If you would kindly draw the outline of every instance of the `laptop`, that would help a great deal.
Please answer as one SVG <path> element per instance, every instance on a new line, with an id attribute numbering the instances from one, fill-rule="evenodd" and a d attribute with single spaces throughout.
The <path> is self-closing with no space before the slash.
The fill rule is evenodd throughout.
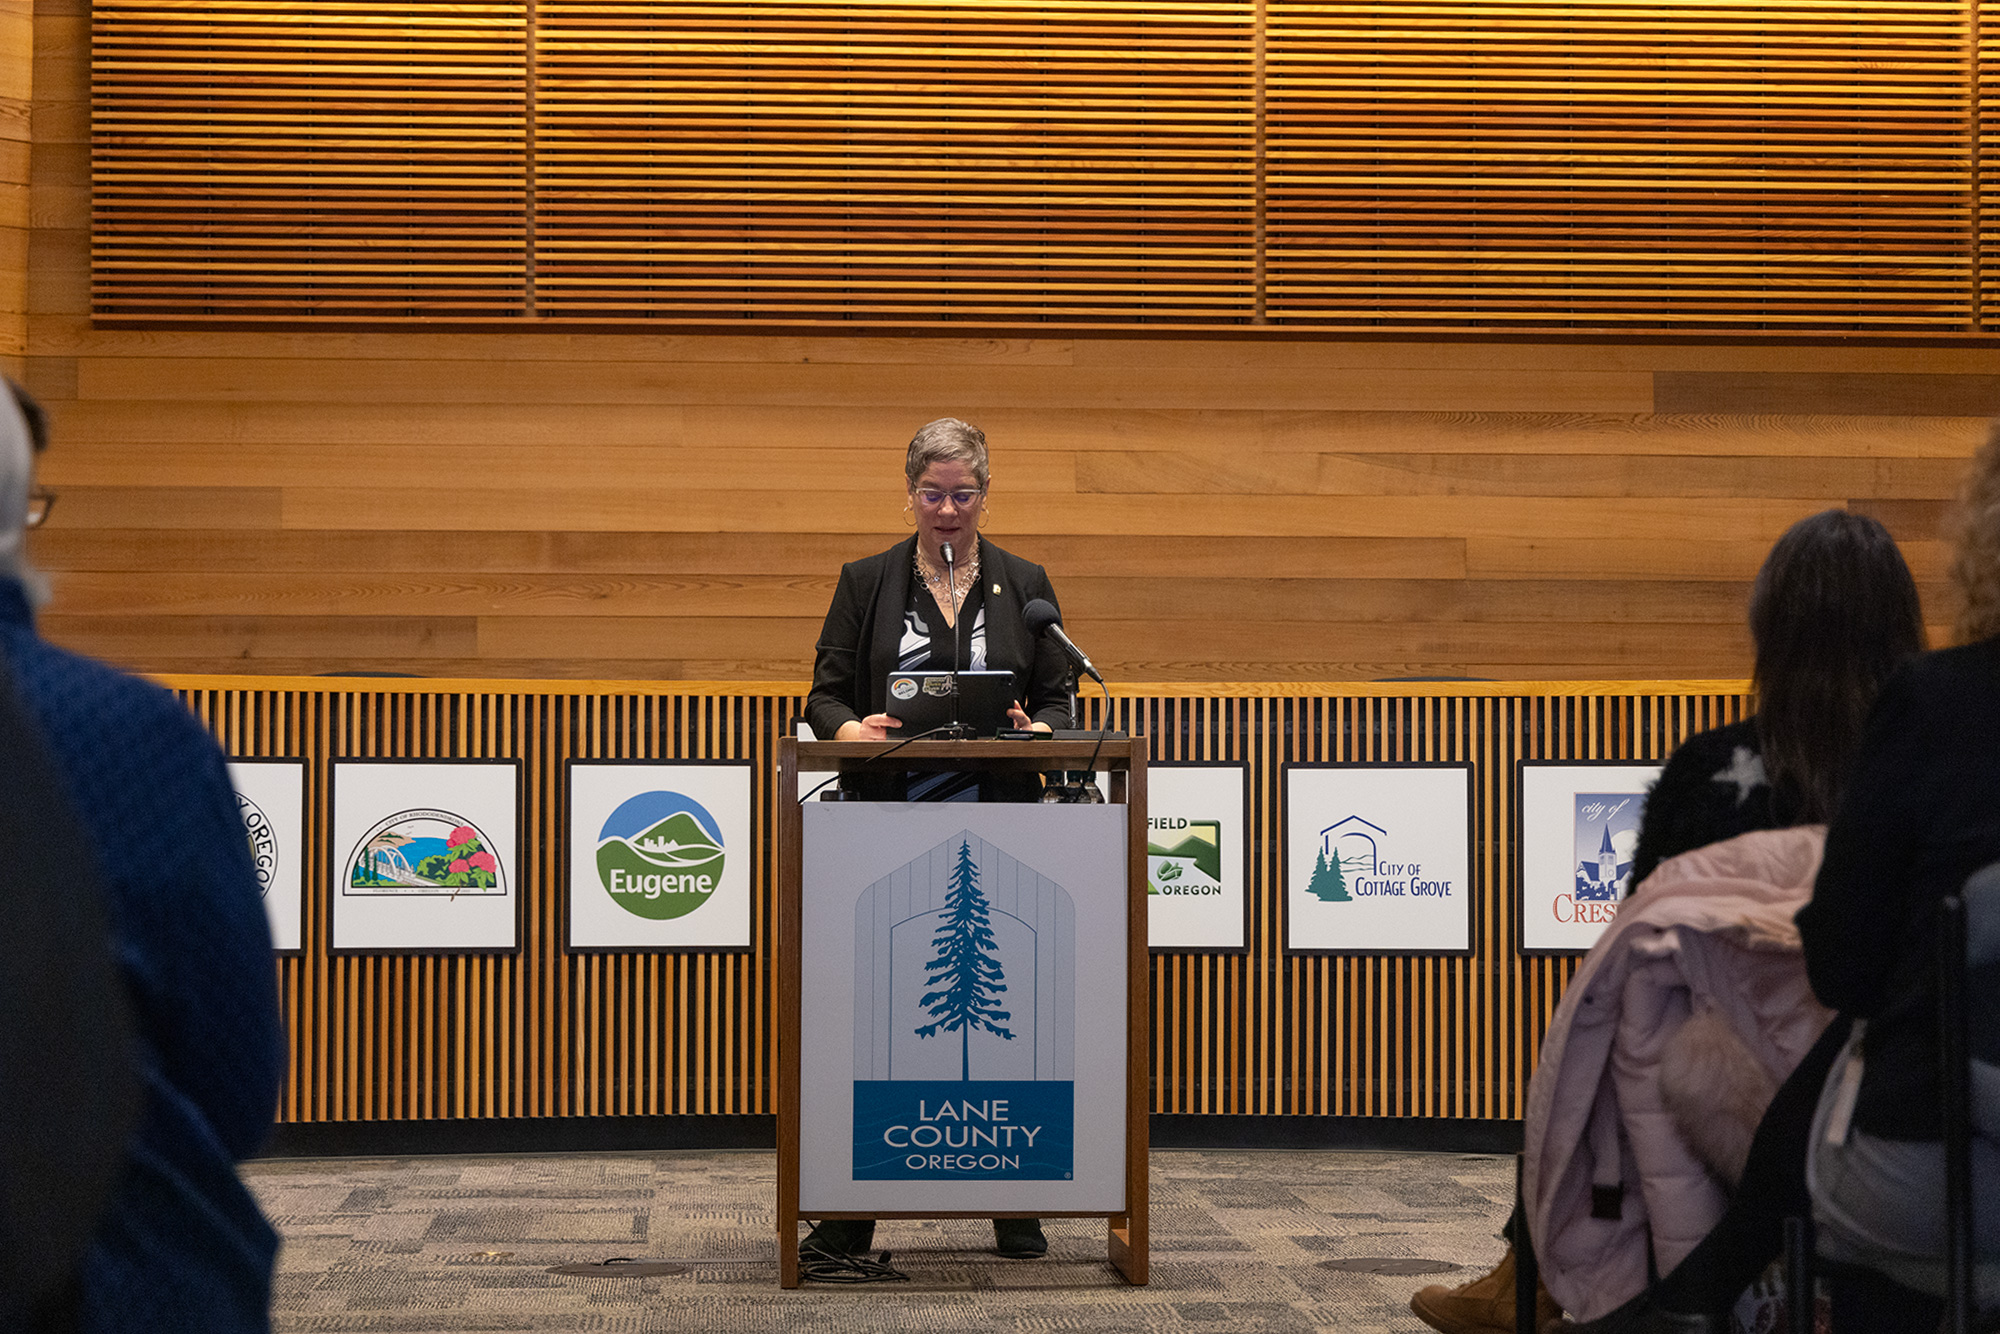
<path id="1" fill-rule="evenodd" d="M 989 737 L 1010 726 L 1007 709 L 1017 696 L 1014 674 L 1008 671 L 965 671 L 959 672 L 897 671 L 888 673 L 885 712 L 904 724 L 890 733 L 892 738 L 906 738 L 954 722 L 953 687 L 957 688 L 956 719 L 976 736 Z"/>

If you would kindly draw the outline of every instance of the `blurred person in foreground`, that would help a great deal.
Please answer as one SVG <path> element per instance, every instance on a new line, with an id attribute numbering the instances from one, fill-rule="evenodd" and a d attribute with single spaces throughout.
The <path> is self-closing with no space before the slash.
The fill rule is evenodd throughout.
<path id="1" fill-rule="evenodd" d="M 200 724 L 168 692 L 41 641 L 31 615 L 41 589 L 25 558 L 25 531 L 45 518 L 55 500 L 33 484 L 34 460 L 46 441 L 39 408 L 12 384 L 0 398 L 0 647 L 21 711 L 35 730 L 100 868 L 112 947 L 133 1017 L 141 1100 L 136 1128 L 126 1137 L 108 1207 L 88 1240 L 72 1311 L 49 1327 L 95 1331 L 202 1331 L 218 1334 L 266 1330 L 277 1238 L 234 1168 L 263 1142 L 273 1120 L 283 1059 L 269 930 L 222 754 Z"/>
<path id="2" fill-rule="evenodd" d="M 1621 920 L 1655 905 L 1648 896 L 1688 892 L 1698 878 L 1748 874 L 1742 851 L 1695 866 L 1674 859 L 1758 831 L 1821 825 L 1837 807 L 1870 709 L 1885 680 L 1925 646 L 1915 581 L 1889 533 L 1873 519 L 1831 509 L 1799 521 L 1774 544 L 1753 585 L 1748 619 L 1755 650 L 1753 717 L 1692 736 L 1672 753 L 1645 804 L 1632 872 L 1633 894 L 1620 909 Z M 1727 1187 L 1742 1183 L 1732 1207 L 1661 1285 L 1611 1297 L 1603 1329 L 1710 1329 L 1706 1308 L 1718 1302 L 1725 1311 L 1778 1252 L 1784 1211 L 1760 1208 L 1773 1176 L 1793 1181 L 1792 1199 L 1803 1191 L 1804 1120 L 1819 1084 L 1809 1071 L 1785 1097 L 1782 1070 L 1752 1079 L 1756 1105 L 1706 1119 L 1709 1138 L 1695 1156 L 1725 1160 L 1713 1172 Z M 1433 1327 L 1451 1334 L 1513 1334 L 1516 1260 L 1512 1245 L 1495 1270 L 1455 1289 L 1432 1285 L 1412 1296 L 1411 1310 Z M 1793 1058 L 1823 1075 L 1840 1035 L 1814 1044 L 1801 1028 L 1788 1037 Z M 1764 850 L 1763 868 L 1817 854 L 1817 834 L 1812 849 Z M 1545 1288 L 1537 1293 L 1538 1320 L 1557 1322 L 1562 1310 Z M 1585 962 L 1600 965 L 1617 944 L 1615 923 Z M 1664 862 L 1674 873 L 1654 881 Z M 1810 863 L 1790 868 L 1810 878 Z M 1730 1034 L 1709 1034 L 1726 1047 Z M 1816 1034 L 1824 1014 L 1809 1019 Z M 1522 1222 L 1510 1219 L 1509 1240 Z"/>
<path id="3" fill-rule="evenodd" d="M 1004 670 L 1012 673 L 1017 694 L 1009 716 L 1014 727 L 1047 732 L 1068 722 L 1066 659 L 1055 644 L 1030 632 L 1022 612 L 1031 600 L 1056 601 L 1045 569 L 982 539 L 991 473 L 985 436 L 976 426 L 945 417 L 920 427 L 905 453 L 906 513 L 915 532 L 885 552 L 844 565 L 816 649 L 814 677 L 805 712 L 814 732 L 822 740 L 884 740 L 896 737 L 900 722 L 885 713 L 888 674 L 895 671 Z M 842 784 L 872 800 L 1036 800 L 1042 784 L 1038 774 L 906 774 L 894 772 L 844 777 Z M 836 1255 L 866 1251 L 873 1241 L 871 1220 L 825 1220 L 813 1227 L 800 1252 Z M 1028 1259 L 1046 1254 L 1047 1242 L 1037 1219 L 995 1219 L 996 1251 L 1009 1258 Z M 955 549 L 956 580 L 941 550 L 947 542 Z"/>
<path id="4" fill-rule="evenodd" d="M 0 953 L 0 1200 L 0 1330 L 45 1334 L 76 1327 L 83 1253 L 104 1214 L 122 1169 L 124 1140 L 137 1118 L 140 1094 L 128 1007 L 112 954 L 96 857 L 66 800 L 41 737 L 17 705 L 4 660 L 0 664 L 0 911 L 8 929 Z"/>
<path id="5" fill-rule="evenodd" d="M 1977 870 L 2000 860 L 2000 426 L 1974 459 L 1959 511 L 1960 528 L 1950 578 L 1962 600 L 1954 647 L 1920 657 L 1888 684 L 1869 719 L 1846 798 L 1831 825 L 1813 900 L 1797 917 L 1810 981 L 1818 998 L 1855 1022 L 1824 1083 L 1811 1133 L 1807 1178 L 1836 1334 L 1937 1330 L 1943 1306 L 1945 1224 L 1936 949 L 1939 906 Z M 1977 1130 L 1973 1137 L 1974 1252 L 1984 1304 L 1995 1301 L 1993 1264 L 2000 1259 L 2000 1144 Z M 1993 1009 L 1992 978 L 1972 975 L 1968 999 L 1973 1008 Z M 1975 1082 L 1974 1123 L 1994 1124 L 1995 1100 Z"/>

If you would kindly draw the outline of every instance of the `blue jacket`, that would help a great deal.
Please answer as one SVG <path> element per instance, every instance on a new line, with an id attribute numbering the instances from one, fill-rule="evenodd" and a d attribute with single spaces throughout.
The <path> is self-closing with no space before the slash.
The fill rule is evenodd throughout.
<path id="1" fill-rule="evenodd" d="M 83 1329 L 90 1331 L 266 1331 L 277 1237 L 234 1169 L 263 1142 L 273 1120 L 283 1059 L 270 935 L 223 757 L 202 726 L 168 692 L 40 641 L 20 585 L 0 578 L 0 646 L 24 709 L 38 725 L 101 861 L 118 961 L 133 1000 L 146 1098 L 119 1186 L 83 1262 Z"/>

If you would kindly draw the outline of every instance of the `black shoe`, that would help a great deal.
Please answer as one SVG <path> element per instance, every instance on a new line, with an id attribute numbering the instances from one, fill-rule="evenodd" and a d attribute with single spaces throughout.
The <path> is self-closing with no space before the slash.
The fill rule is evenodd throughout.
<path id="1" fill-rule="evenodd" d="M 806 1256 L 813 1252 L 836 1256 L 867 1252 L 872 1246 L 875 1222 L 871 1219 L 837 1219 L 818 1222 L 800 1245 L 800 1255 Z"/>
<path id="2" fill-rule="evenodd" d="M 997 1252 L 1001 1257 L 1019 1259 L 1039 1258 L 1047 1254 L 1048 1244 L 1038 1219 L 993 1219 Z"/>

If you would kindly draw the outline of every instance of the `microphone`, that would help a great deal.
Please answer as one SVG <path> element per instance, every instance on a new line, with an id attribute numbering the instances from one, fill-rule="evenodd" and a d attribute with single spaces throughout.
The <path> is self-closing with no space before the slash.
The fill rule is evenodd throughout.
<path id="1" fill-rule="evenodd" d="M 940 552 L 948 568 L 948 598 L 952 603 L 953 657 L 951 698 L 952 702 L 951 729 L 954 736 L 962 737 L 964 733 L 958 718 L 959 700 L 959 673 L 961 668 L 960 631 L 959 623 L 961 619 L 956 586 L 954 548 L 949 541 L 940 544 Z"/>
<path id="2" fill-rule="evenodd" d="M 1023 609 L 1023 617 L 1031 634 L 1038 637 L 1046 633 L 1064 650 L 1081 671 L 1103 686 L 1103 679 L 1086 654 L 1071 641 L 1062 628 L 1059 611 L 1045 599 L 1033 599 Z"/>

